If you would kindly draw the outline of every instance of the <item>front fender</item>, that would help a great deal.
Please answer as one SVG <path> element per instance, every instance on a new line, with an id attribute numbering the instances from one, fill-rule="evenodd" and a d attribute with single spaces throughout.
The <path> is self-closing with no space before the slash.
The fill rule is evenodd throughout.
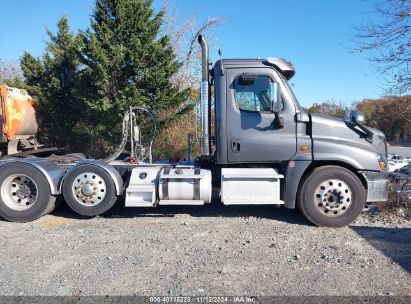
<path id="1" fill-rule="evenodd" d="M 376 171 L 380 171 L 379 160 L 380 155 L 375 151 L 364 146 L 348 141 L 334 139 L 328 138 L 315 138 L 313 145 L 313 157 L 315 161 L 333 161 L 346 163 L 359 170 Z"/>

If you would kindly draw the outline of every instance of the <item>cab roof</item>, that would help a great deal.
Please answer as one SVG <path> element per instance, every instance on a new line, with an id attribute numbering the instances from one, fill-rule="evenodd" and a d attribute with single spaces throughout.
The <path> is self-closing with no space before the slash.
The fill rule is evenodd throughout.
<path id="1" fill-rule="evenodd" d="M 233 66 L 237 65 L 246 66 L 264 65 L 271 66 L 275 68 L 284 75 L 284 76 L 289 81 L 295 74 L 295 70 L 292 63 L 282 58 L 272 57 L 268 57 L 264 59 L 222 59 L 217 61 L 215 65 L 223 65 Z"/>

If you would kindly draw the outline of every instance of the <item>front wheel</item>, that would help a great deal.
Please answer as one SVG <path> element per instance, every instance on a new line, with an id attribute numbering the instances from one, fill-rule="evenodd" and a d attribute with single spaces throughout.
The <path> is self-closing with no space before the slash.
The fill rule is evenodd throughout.
<path id="1" fill-rule="evenodd" d="M 304 180 L 298 196 L 298 204 L 299 208 L 303 214 L 309 221 L 318 226 L 341 227 L 349 224 L 358 217 L 365 205 L 365 193 L 362 183 L 356 175 L 347 169 L 336 166 L 325 166 L 314 169 Z"/>

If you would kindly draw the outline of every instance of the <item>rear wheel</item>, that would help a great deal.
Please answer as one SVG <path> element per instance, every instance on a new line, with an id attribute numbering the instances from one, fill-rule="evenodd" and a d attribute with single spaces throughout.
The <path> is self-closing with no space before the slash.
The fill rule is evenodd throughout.
<path id="1" fill-rule="evenodd" d="M 61 195 L 57 196 L 51 196 L 51 199 L 50 199 L 48 208 L 44 214 L 43 215 L 49 214 L 50 213 L 54 211 L 61 203 L 63 199 Z"/>
<path id="2" fill-rule="evenodd" d="M 32 221 L 47 213 L 54 207 L 55 197 L 51 195 L 49 183 L 46 178 L 39 170 L 28 164 L 13 162 L 2 166 L 0 170 L 0 216 L 9 221 L 16 222 L 25 222 Z"/>
<path id="3" fill-rule="evenodd" d="M 302 213 L 309 221 L 318 226 L 322 226 L 339 227 L 347 225 L 353 221 L 358 217 L 365 205 L 365 194 L 363 186 L 361 182 L 357 176 L 347 169 L 335 166 L 325 166 L 314 169 L 304 180 L 298 198 L 298 205 Z"/>
<path id="4" fill-rule="evenodd" d="M 68 173 L 63 182 L 63 194 L 66 202 L 70 208 L 81 215 L 90 216 L 96 216 L 109 210 L 114 204 L 116 200 L 116 195 L 114 182 L 109 174 L 103 169 L 93 165 L 86 164 L 78 166 Z"/>

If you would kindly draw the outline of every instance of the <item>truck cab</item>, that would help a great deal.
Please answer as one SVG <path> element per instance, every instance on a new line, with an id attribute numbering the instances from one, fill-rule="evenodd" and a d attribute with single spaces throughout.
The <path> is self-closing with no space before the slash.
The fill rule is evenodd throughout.
<path id="1" fill-rule="evenodd" d="M 315 205 L 326 216 L 331 217 L 330 226 L 343 211 L 347 210 L 353 197 L 343 196 L 343 192 L 352 193 L 351 188 L 343 179 L 343 174 L 348 174 L 365 194 L 363 200 L 367 202 L 388 200 L 387 148 L 384 133 L 363 125 L 363 116 L 354 112 L 350 121 L 304 112 L 288 82 L 295 74 L 295 70 L 291 62 L 281 58 L 270 57 L 265 59 L 222 59 L 217 61 L 209 72 L 210 78 L 208 82 L 214 89 L 214 114 L 209 116 L 216 120 L 210 124 L 216 127 L 209 132 L 214 135 L 215 148 L 211 152 L 216 168 L 232 167 L 243 168 L 273 168 L 284 177 L 281 181 L 281 198 L 286 208 L 295 208 L 298 203 L 303 210 L 307 196 L 314 196 L 318 199 Z M 323 185 L 309 183 L 317 174 L 331 176 L 322 180 Z M 316 186 L 315 193 L 308 194 L 303 185 Z M 329 208 L 334 201 L 339 202 L 339 207 Z M 218 171 L 216 181 L 225 180 L 218 175 L 222 172 Z M 302 210 L 308 218 L 307 211 Z"/>
<path id="2" fill-rule="evenodd" d="M 286 160 L 290 160 L 297 155 L 297 131 L 295 118 L 297 113 L 303 113 L 287 82 L 295 73 L 292 64 L 282 59 L 269 58 L 267 59 L 237 59 L 219 60 L 212 70 L 212 81 L 215 86 L 215 129 L 216 150 L 215 159 L 218 164 L 276 163 Z M 305 124 L 301 124 L 299 132 L 306 133 Z M 311 148 L 307 153 L 308 161 L 311 156 Z M 303 143 L 312 145 L 307 141 Z"/>

